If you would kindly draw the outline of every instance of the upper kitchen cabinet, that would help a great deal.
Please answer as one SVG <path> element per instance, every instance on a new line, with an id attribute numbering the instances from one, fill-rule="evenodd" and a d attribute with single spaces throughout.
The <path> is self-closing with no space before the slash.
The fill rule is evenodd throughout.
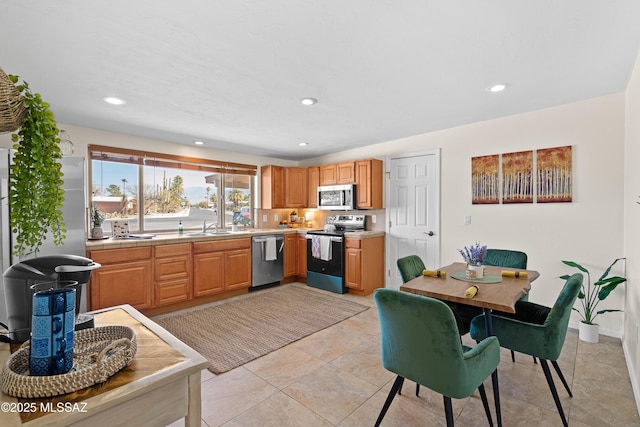
<path id="1" fill-rule="evenodd" d="M 355 171 L 355 162 L 345 162 L 341 163 L 320 165 L 320 185 L 352 184 L 356 182 Z"/>
<path id="2" fill-rule="evenodd" d="M 308 168 L 308 208 L 317 208 L 318 188 L 320 184 L 320 166 L 313 166 Z"/>
<path id="3" fill-rule="evenodd" d="M 359 160 L 355 162 L 356 188 L 356 207 L 360 209 L 379 209 L 383 208 L 382 192 L 383 174 L 383 161 L 375 159 L 367 159 L 363 160 Z"/>
<path id="4" fill-rule="evenodd" d="M 284 170 L 284 182 L 285 204 L 285 208 L 306 208 L 308 205 L 308 172 L 306 167 L 286 167 Z"/>
<path id="5" fill-rule="evenodd" d="M 274 166 L 270 165 L 261 167 L 261 205 L 262 209 L 270 209 L 285 208 L 285 168 L 281 166 Z"/>

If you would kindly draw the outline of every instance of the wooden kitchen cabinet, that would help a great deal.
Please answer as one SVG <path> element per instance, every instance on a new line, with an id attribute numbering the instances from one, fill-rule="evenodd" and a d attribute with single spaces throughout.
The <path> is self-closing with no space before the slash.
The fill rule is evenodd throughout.
<path id="1" fill-rule="evenodd" d="M 308 172 L 306 167 L 286 167 L 284 170 L 284 181 L 285 203 L 285 207 L 290 208 L 305 208 L 308 204 Z"/>
<path id="2" fill-rule="evenodd" d="M 369 295 L 377 288 L 384 287 L 384 236 L 360 239 L 356 238 L 345 238 L 345 285 L 349 288 L 349 292 L 358 295 Z"/>
<path id="3" fill-rule="evenodd" d="M 90 251 L 88 255 L 93 261 L 100 263 L 101 267 L 93 272 L 88 288 L 90 297 L 89 310 L 96 310 L 117 305 L 128 304 L 139 310 L 151 308 L 153 303 L 152 294 L 152 247 L 142 247 L 140 248 L 110 249 Z"/>
<path id="4" fill-rule="evenodd" d="M 320 185 L 327 185 L 350 184 L 355 183 L 355 162 L 343 162 L 341 163 L 320 165 Z"/>
<path id="5" fill-rule="evenodd" d="M 158 306 L 186 301 L 192 298 L 192 284 L 193 258 L 192 254 L 191 243 L 184 243 L 180 244 L 162 245 L 154 247 L 154 306 Z"/>
<path id="6" fill-rule="evenodd" d="M 308 167 L 308 208 L 318 208 L 317 203 L 318 191 L 317 189 L 320 184 L 320 167 L 318 166 Z"/>
<path id="7" fill-rule="evenodd" d="M 356 182 L 356 207 L 360 209 L 383 209 L 383 204 L 382 188 L 383 184 L 383 161 L 375 159 L 360 160 L 355 162 Z"/>
<path id="8" fill-rule="evenodd" d="M 261 205 L 262 209 L 270 209 L 285 208 L 285 167 L 269 165 L 261 167 Z"/>
<path id="9" fill-rule="evenodd" d="M 297 248 L 296 252 L 296 275 L 302 278 L 306 278 L 307 264 L 307 240 L 305 234 L 296 234 L 296 244 Z"/>
<path id="10" fill-rule="evenodd" d="M 197 297 L 216 294 L 231 290 L 247 288 L 251 285 L 251 238 L 207 241 L 193 243 L 194 274 L 193 283 L 193 296 Z"/>
<path id="11" fill-rule="evenodd" d="M 296 276 L 296 270 L 297 264 L 296 262 L 297 256 L 296 234 L 284 234 L 284 277 L 286 278 Z"/>

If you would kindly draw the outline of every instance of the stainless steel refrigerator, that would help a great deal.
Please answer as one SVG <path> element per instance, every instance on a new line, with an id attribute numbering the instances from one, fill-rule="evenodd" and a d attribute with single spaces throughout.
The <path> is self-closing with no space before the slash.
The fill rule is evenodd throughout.
<path id="1" fill-rule="evenodd" d="M 68 156 L 63 156 L 61 160 L 65 193 L 64 194 L 65 199 L 62 210 L 66 231 L 66 237 L 62 246 L 54 246 L 52 237 L 49 232 L 37 256 L 64 254 L 86 256 L 86 240 L 85 167 L 85 161 L 84 157 Z M 12 254 L 14 241 L 9 224 L 10 212 L 8 201 L 9 183 L 9 167 L 13 150 L 0 148 L 0 280 L 2 279 L 1 274 L 13 264 L 24 259 L 18 258 Z M 7 315 L 4 292 L 4 283 L 0 284 L 0 322 L 6 323 Z M 86 312 L 86 297 L 83 298 L 80 308 L 80 312 Z M 86 289 L 82 289 L 82 295 L 86 296 Z"/>

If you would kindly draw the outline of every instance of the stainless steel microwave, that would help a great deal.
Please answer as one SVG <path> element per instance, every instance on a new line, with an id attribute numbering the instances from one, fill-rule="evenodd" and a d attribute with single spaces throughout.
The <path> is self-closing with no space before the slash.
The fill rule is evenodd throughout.
<path id="1" fill-rule="evenodd" d="M 318 196 L 317 203 L 318 209 L 325 210 L 351 210 L 355 209 L 355 205 L 356 197 L 355 193 L 356 189 L 354 184 L 346 184 L 348 185 L 318 186 Z"/>

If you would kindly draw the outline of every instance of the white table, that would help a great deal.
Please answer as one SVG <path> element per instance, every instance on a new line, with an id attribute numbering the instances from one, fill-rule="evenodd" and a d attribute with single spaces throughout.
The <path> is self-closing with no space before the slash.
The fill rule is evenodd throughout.
<path id="1" fill-rule="evenodd" d="M 129 305 L 123 305 L 102 310 L 94 313 L 96 326 L 119 325 L 129 326 L 136 332 L 138 349 L 133 362 L 104 383 L 72 393 L 51 398 L 29 399 L 19 399 L 0 393 L 0 425 L 4 427 L 57 425 L 74 426 L 112 426 L 116 425 L 157 426 L 166 425 L 185 417 L 185 426 L 201 426 L 201 371 L 208 364 L 205 358 Z M 3 367 L 10 354 L 9 344 L 0 343 L 0 362 Z M 53 412 L 45 410 L 52 407 L 58 410 Z M 21 412 L 14 411 L 21 408 L 29 408 Z"/>

